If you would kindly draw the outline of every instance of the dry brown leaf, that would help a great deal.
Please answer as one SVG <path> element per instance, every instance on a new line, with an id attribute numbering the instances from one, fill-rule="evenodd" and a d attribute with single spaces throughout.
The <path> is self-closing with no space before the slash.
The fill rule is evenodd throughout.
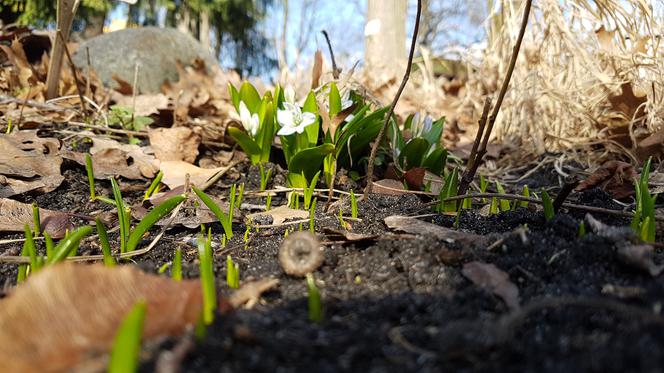
<path id="1" fill-rule="evenodd" d="M 322 75 L 323 65 L 323 58 L 321 50 L 316 50 L 314 57 L 314 62 L 312 70 L 312 77 L 311 90 L 317 89 L 320 84 L 320 80 Z"/>
<path id="2" fill-rule="evenodd" d="M 620 161 L 607 161 L 576 187 L 576 191 L 582 191 L 598 187 L 610 194 L 615 198 L 619 199 L 628 197 L 634 194 L 633 180 L 637 177 L 636 172 L 631 164 Z"/>
<path id="3" fill-rule="evenodd" d="M 271 224 L 276 225 L 282 224 L 284 222 L 289 219 L 305 219 L 309 217 L 309 213 L 304 210 L 298 210 L 290 208 L 284 205 L 270 210 L 265 212 L 261 212 L 247 215 L 247 218 L 250 223 L 254 221 L 261 221 L 261 222 L 267 218 L 269 220 L 271 217 Z"/>
<path id="4" fill-rule="evenodd" d="M 161 161 L 183 161 L 189 163 L 193 163 L 198 155 L 198 148 L 201 142 L 201 137 L 199 133 L 187 127 L 176 127 L 172 128 L 165 128 L 149 129 L 148 132 L 150 143 L 157 159 Z"/>
<path id="5" fill-rule="evenodd" d="M 660 157 L 664 152 L 664 127 L 663 127 L 651 134 L 645 138 L 637 142 L 636 151 L 637 156 L 640 161 L 644 161 L 651 156 L 656 157 Z"/>
<path id="6" fill-rule="evenodd" d="M 34 219 L 33 221 L 32 205 L 5 198 L 0 198 L 0 231 L 19 232 L 23 232 L 26 223 L 32 228 Z M 74 226 L 70 219 L 70 215 L 65 212 L 56 211 L 39 208 L 40 221 L 40 225 L 43 231 L 48 232 L 51 237 L 56 238 L 63 238 L 68 230 L 72 230 Z"/>
<path id="7" fill-rule="evenodd" d="M 251 309 L 258 302 L 262 293 L 270 290 L 278 285 L 279 281 L 278 279 L 263 279 L 255 281 L 246 282 L 237 290 L 233 292 L 229 299 L 230 305 L 234 308 L 238 308 L 244 304 L 246 309 Z"/>
<path id="8" fill-rule="evenodd" d="M 464 246 L 482 246 L 487 245 L 489 237 L 466 232 L 455 230 L 413 218 L 397 215 L 386 217 L 384 221 L 387 227 L 393 230 L 399 231 L 411 234 L 422 235 L 435 238 L 450 243 L 458 243 Z"/>
<path id="9" fill-rule="evenodd" d="M 609 96 L 608 99 L 614 110 L 623 113 L 628 120 L 631 120 L 639 109 L 639 117 L 642 113 L 643 109 L 641 105 L 647 102 L 647 96 L 642 92 L 634 91 L 631 83 L 628 82 L 621 85 L 621 94 L 619 95 Z"/>
<path id="10" fill-rule="evenodd" d="M 0 134 L 0 184 L 0 198 L 35 190 L 44 193 L 50 192 L 59 186 L 64 179 L 60 172 L 60 167 L 62 163 L 62 159 L 59 154 L 59 141 L 54 138 L 41 138 L 37 136 L 37 131 L 27 131 L 16 131 L 10 134 Z"/>
<path id="11" fill-rule="evenodd" d="M 492 264 L 475 261 L 463 265 L 462 274 L 476 285 L 483 289 L 491 292 L 501 298 L 512 311 L 520 308 L 519 301 L 519 291 L 517 286 L 509 280 L 509 275 Z"/>
<path id="12" fill-rule="evenodd" d="M 27 282 L 19 286 L 0 302 L 0 358 L 4 365 L 3 370 L 9 372 L 44 372 L 69 371 L 87 357 L 106 353 L 111 347 L 116 331 L 123 318 L 139 300 L 145 301 L 147 308 L 143 332 L 144 339 L 180 334 L 200 317 L 202 306 L 202 293 L 200 283 L 194 280 L 174 281 L 166 277 L 150 275 L 130 266 L 107 267 L 101 264 L 87 265 L 62 264 L 47 267 L 32 275 Z"/>
<path id="13" fill-rule="evenodd" d="M 402 182 L 392 179 L 382 179 L 373 183 L 373 192 L 377 194 L 396 195 L 401 195 L 409 193 L 404 187 Z"/>
<path id="14" fill-rule="evenodd" d="M 611 31 L 606 30 L 606 29 L 603 25 L 595 31 L 596 36 L 598 40 L 599 44 L 603 51 L 610 55 L 621 54 L 619 48 L 615 45 L 614 40 L 616 32 L 615 30 Z"/>
<path id="15" fill-rule="evenodd" d="M 224 169 L 223 167 L 219 168 L 213 168 L 207 169 L 198 167 L 189 163 L 181 161 L 165 161 L 160 163 L 160 169 L 163 173 L 162 183 L 166 184 L 170 189 L 184 184 L 187 174 L 189 174 L 190 179 L 190 183 L 199 187 L 203 186 L 207 180 L 208 180 L 218 172 Z"/>

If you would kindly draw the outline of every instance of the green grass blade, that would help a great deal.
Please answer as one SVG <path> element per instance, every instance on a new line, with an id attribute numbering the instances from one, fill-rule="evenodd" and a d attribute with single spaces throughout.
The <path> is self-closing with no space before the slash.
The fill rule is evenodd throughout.
<path id="1" fill-rule="evenodd" d="M 126 248 L 128 252 L 135 250 L 143 236 L 153 225 L 170 212 L 186 198 L 184 195 L 178 195 L 167 200 L 154 208 L 146 215 L 143 218 L 135 228 L 134 228 L 129 237 Z"/>
<path id="2" fill-rule="evenodd" d="M 93 201 L 96 199 L 95 189 L 95 185 L 93 169 L 93 165 L 91 155 L 88 153 L 86 153 L 85 158 L 86 170 L 89 184 L 90 196 L 90 200 Z"/>
<path id="3" fill-rule="evenodd" d="M 37 203 L 33 201 L 32 205 L 33 219 L 33 233 L 34 237 L 38 237 L 41 232 L 40 217 L 39 207 Z"/>
<path id="4" fill-rule="evenodd" d="M 528 185 L 524 185 L 523 188 L 522 192 L 522 196 L 529 198 L 530 197 L 530 193 Z M 519 207 L 527 208 L 528 206 L 528 202 L 526 201 L 520 201 L 518 204 Z"/>
<path id="5" fill-rule="evenodd" d="M 17 284 L 23 282 L 24 282 L 27 277 L 28 264 L 20 264 L 18 268 L 17 280 Z M 29 256 L 29 251 L 27 245 L 27 239 L 24 243 L 21 253 L 21 256 L 25 257 Z"/>
<path id="6" fill-rule="evenodd" d="M 155 192 L 160 184 L 163 177 L 163 171 L 160 170 L 151 184 L 147 190 L 144 196 L 144 200 L 146 200 L 150 198 Z"/>
<path id="7" fill-rule="evenodd" d="M 358 215 L 358 211 L 357 200 L 353 190 L 350 191 L 351 209 L 351 217 L 355 219 L 356 219 Z"/>
<path id="8" fill-rule="evenodd" d="M 48 233 L 49 232 L 44 231 L 44 237 L 46 249 L 46 253 L 47 259 L 50 259 L 54 254 L 54 243 L 51 237 Z"/>
<path id="9" fill-rule="evenodd" d="M 233 235 L 232 228 L 232 221 L 229 222 L 228 215 L 224 213 L 218 205 L 205 193 L 194 186 L 192 186 L 192 189 L 201 200 L 214 214 L 222 225 L 226 236 L 229 240 Z"/>
<path id="10" fill-rule="evenodd" d="M 54 249 L 54 253 L 52 258 L 48 258 L 48 263 L 51 264 L 59 262 L 64 260 L 69 254 L 73 250 L 77 249 L 80 242 L 83 238 L 92 232 L 92 226 L 85 226 L 77 229 L 62 240 L 60 241 Z"/>
<path id="11" fill-rule="evenodd" d="M 209 325 L 214 320 L 214 312 L 216 308 L 216 294 L 214 273 L 212 260 L 212 256 L 208 253 L 209 247 L 207 244 L 203 234 L 199 234 L 198 239 L 199 263 L 199 267 L 201 283 L 203 294 L 203 320 L 206 325 Z"/>
<path id="12" fill-rule="evenodd" d="M 174 255 L 173 263 L 171 269 L 171 276 L 173 280 L 177 281 L 181 281 L 182 279 L 182 252 L 181 248 L 177 248 L 175 252 L 175 257 Z"/>
<path id="13" fill-rule="evenodd" d="M 118 329 L 113 344 L 108 369 L 108 373 L 129 373 L 137 371 L 139 363 L 139 357 L 141 346 L 141 340 L 146 310 L 146 305 L 144 301 L 139 301 L 127 314 Z"/>
<path id="14" fill-rule="evenodd" d="M 323 311 L 320 293 L 315 283 L 315 279 L 311 273 L 307 273 L 306 278 L 307 287 L 308 291 L 308 310 L 309 320 L 315 322 L 321 322 L 323 319 Z"/>
<path id="15" fill-rule="evenodd" d="M 39 264 L 37 261 L 37 252 L 33 237 L 33 233 L 30 228 L 28 224 L 25 224 L 24 229 L 25 237 L 26 241 L 25 242 L 27 249 L 28 254 L 30 258 L 30 263 L 31 271 L 34 272 L 39 269 Z"/>
<path id="16" fill-rule="evenodd" d="M 124 204 L 119 186 L 114 178 L 111 178 L 111 183 L 116 206 L 118 216 L 118 220 L 120 231 L 120 252 L 125 254 L 126 250 L 129 231 L 129 224 L 125 206 Z"/>
<path id="17" fill-rule="evenodd" d="M 104 264 L 109 267 L 113 267 L 116 263 L 114 258 L 112 257 L 110 245 L 106 229 L 104 225 L 100 219 L 96 219 L 95 221 L 100 244 L 102 251 L 104 259 Z"/>

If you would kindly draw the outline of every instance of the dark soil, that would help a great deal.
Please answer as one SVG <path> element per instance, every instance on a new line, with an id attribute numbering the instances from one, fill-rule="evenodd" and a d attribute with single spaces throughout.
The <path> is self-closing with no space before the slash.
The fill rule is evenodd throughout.
<path id="1" fill-rule="evenodd" d="M 225 283 L 225 258 L 228 253 L 240 264 L 241 281 L 273 277 L 280 279 L 279 287 L 264 294 L 261 301 L 251 310 L 240 309 L 217 317 L 206 338 L 196 344 L 183 361 L 183 372 L 352 372 L 529 371 L 548 372 L 573 371 L 658 372 L 664 370 L 664 318 L 661 314 L 664 286 L 659 279 L 623 263 L 616 254 L 616 241 L 590 233 L 579 239 L 577 231 L 584 213 L 564 210 L 547 223 L 540 211 L 524 208 L 484 218 L 474 211 L 465 211 L 459 219 L 460 230 L 489 236 L 492 242 L 503 240 L 490 251 L 486 246 L 463 246 L 421 235 L 402 234 L 388 230 L 382 220 L 389 215 L 417 215 L 430 212 L 424 201 L 414 195 L 373 197 L 359 203 L 359 222 L 350 222 L 354 233 L 378 234 L 373 241 L 333 242 L 323 234 L 325 228 L 342 230 L 335 213 L 325 213 L 321 202 L 317 210 L 316 229 L 325 245 L 325 262 L 314 274 L 322 294 L 325 316 L 320 324 L 307 319 L 307 292 L 304 279 L 285 276 L 276 257 L 285 227 L 252 232 L 248 244 L 243 243 L 244 223 L 234 224 L 236 234 L 227 249 L 216 248 L 215 267 L 221 294 L 231 294 Z M 20 196 L 21 201 L 37 200 L 41 207 L 69 211 L 76 205 L 80 214 L 112 210 L 108 205 L 87 203 L 87 181 L 83 170 L 69 164 L 64 185 L 44 196 Z M 188 241 L 197 232 L 176 226 L 148 254 L 133 258 L 138 266 L 152 273 L 172 259 L 175 246 L 185 247 L 184 277 L 198 277 L 195 247 Z M 464 264 L 473 261 L 492 263 L 505 272 L 520 291 L 521 310 L 510 310 L 499 297 L 473 284 L 460 273 Z M 570 197 L 578 203 L 620 209 L 604 192 L 594 190 Z M 127 201 L 139 202 L 144 183 L 125 183 Z M 14 284 L 16 275 L 15 265 L 1 264 L 0 283 Z M 452 228 L 454 217 L 440 215 L 422 219 Z M 628 225 L 628 219 L 598 214 L 594 217 L 613 225 Z M 255 170 L 243 169 L 249 185 L 255 185 Z M 100 182 L 97 194 L 110 195 L 109 183 Z M 217 222 L 211 225 L 217 243 L 223 230 Z M 21 246 L 4 245 L 3 252 L 16 255 Z M 155 355 L 141 367 L 143 371 L 153 371 Z M 99 249 L 83 243 L 81 252 L 97 253 Z M 172 339 L 161 347 L 168 350 L 178 341 Z M 210 190 L 210 194 L 227 194 L 220 187 Z M 0 239 L 21 237 L 3 233 Z M 246 199 L 248 203 L 259 204 L 265 201 Z M 525 235 L 513 233 L 525 226 Z M 274 199 L 273 207 L 285 201 Z M 655 263 L 663 258 L 656 252 Z M 222 180 L 221 185 L 238 181 Z"/>

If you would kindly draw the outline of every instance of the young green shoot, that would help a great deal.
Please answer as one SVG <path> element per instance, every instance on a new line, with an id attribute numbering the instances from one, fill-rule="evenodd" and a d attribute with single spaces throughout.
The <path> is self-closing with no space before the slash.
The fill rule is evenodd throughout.
<path id="1" fill-rule="evenodd" d="M 338 219 L 340 224 L 343 229 L 348 230 L 350 229 L 350 224 L 346 222 L 343 218 L 343 211 L 340 206 L 339 210 Z"/>
<path id="2" fill-rule="evenodd" d="M 19 265 L 18 269 L 17 280 L 17 284 L 25 281 L 27 277 L 29 264 L 24 263 Z M 29 257 L 29 251 L 27 241 L 27 236 L 25 241 L 21 252 L 21 256 L 25 257 Z"/>
<path id="3" fill-rule="evenodd" d="M 584 222 L 583 220 L 579 223 L 578 232 L 578 237 L 581 238 L 585 236 L 586 234 L 585 220 Z"/>
<path id="4" fill-rule="evenodd" d="M 309 320 L 313 322 L 321 322 L 323 319 L 323 311 L 320 293 L 316 285 L 314 277 L 312 273 L 306 273 L 306 281 L 308 292 L 308 312 Z"/>
<path id="5" fill-rule="evenodd" d="M 546 190 L 541 190 L 541 198 L 543 206 L 544 214 L 546 221 L 550 220 L 554 217 L 555 213 L 552 201 Z"/>
<path id="6" fill-rule="evenodd" d="M 85 158 L 85 162 L 87 175 L 88 179 L 90 194 L 90 201 L 94 201 L 96 199 L 95 186 L 95 182 L 93 170 L 93 165 L 91 155 L 88 153 L 86 153 Z"/>
<path id="7" fill-rule="evenodd" d="M 39 207 L 37 203 L 33 201 L 32 205 L 33 221 L 33 235 L 34 237 L 38 237 L 41 232 L 40 217 Z"/>
<path id="8" fill-rule="evenodd" d="M 447 212 L 457 212 L 457 202 L 455 201 L 446 202 L 445 199 L 448 198 L 453 197 L 457 195 L 459 178 L 458 177 L 458 171 L 455 167 L 445 178 L 445 181 L 443 186 L 440 191 L 439 198 L 439 202 L 436 207 L 436 211 L 440 213 Z"/>
<path id="9" fill-rule="evenodd" d="M 261 163 L 258 164 L 259 167 L 260 175 L 260 191 L 265 191 L 272 172 L 272 169 L 267 169 L 267 173 L 265 170 L 265 166 Z"/>
<path id="10" fill-rule="evenodd" d="M 111 178 L 111 184 L 118 216 L 118 220 L 120 233 L 120 252 L 123 253 L 127 252 L 127 244 L 129 233 L 129 223 L 130 215 L 123 201 L 121 192 L 118 184 L 115 178 Z"/>
<path id="11" fill-rule="evenodd" d="M 249 235 L 251 231 L 251 226 L 249 225 L 247 225 L 243 236 L 243 241 L 245 244 L 244 249 L 247 250 L 248 250 Z"/>
<path id="12" fill-rule="evenodd" d="M 236 206 L 239 208 L 241 208 L 241 204 L 243 200 L 245 188 L 245 184 L 243 183 L 241 183 L 238 189 L 238 192 L 237 197 L 235 202 L 235 206 Z"/>
<path id="13" fill-rule="evenodd" d="M 172 262 L 166 262 L 158 268 L 158 273 L 161 274 L 165 273 L 167 269 L 168 270 L 172 265 Z"/>
<path id="14" fill-rule="evenodd" d="M 320 175 L 320 171 L 318 171 L 314 176 L 311 181 L 308 187 L 304 188 L 303 197 L 303 206 L 305 210 L 309 210 L 311 204 L 313 193 L 318 181 Z"/>
<path id="15" fill-rule="evenodd" d="M 213 213 L 217 218 L 222 225 L 226 238 L 229 239 L 233 237 L 232 226 L 232 212 L 234 208 L 234 188 L 231 188 L 231 200 L 229 206 L 229 214 L 224 213 L 221 209 L 206 193 L 192 185 L 192 189 L 199 198 Z"/>
<path id="16" fill-rule="evenodd" d="M 173 280 L 177 281 L 181 281 L 182 279 L 182 251 L 180 247 L 176 248 L 176 249 L 174 257 L 171 268 L 171 276 Z"/>
<path id="17" fill-rule="evenodd" d="M 146 305 L 144 301 L 138 301 L 127 314 L 123 320 L 116 333 L 111 351 L 108 369 L 108 373 L 120 373 L 135 372 L 138 370 L 141 345 L 142 330 L 146 312 Z"/>
<path id="18" fill-rule="evenodd" d="M 37 258 L 37 251 L 36 246 L 34 242 L 33 233 L 30 229 L 29 225 L 25 224 L 24 228 L 25 238 L 25 243 L 27 250 L 28 255 L 30 259 L 30 272 L 36 272 L 39 268 L 39 264 Z"/>
<path id="19" fill-rule="evenodd" d="M 649 178 L 651 162 L 651 157 L 645 163 L 639 180 L 635 180 L 636 209 L 631 224 L 632 228 L 643 241 L 648 242 L 654 242 L 656 235 L 655 213 L 654 206 L 657 195 L 652 195 L 649 190 Z"/>
<path id="20" fill-rule="evenodd" d="M 529 189 L 528 185 L 527 184 L 523 186 L 522 195 L 523 196 L 527 198 L 530 198 L 531 195 Z M 521 201 L 519 202 L 518 203 L 519 207 L 527 208 L 529 203 L 527 202 L 529 201 Z"/>
<path id="21" fill-rule="evenodd" d="M 309 211 L 309 228 L 311 232 L 311 233 L 315 233 L 315 209 L 317 201 L 317 198 L 314 198 L 311 204 Z"/>
<path id="22" fill-rule="evenodd" d="M 84 226 L 79 228 L 78 228 L 68 235 L 57 244 L 54 248 L 52 257 L 49 257 L 47 263 L 52 264 L 60 262 L 66 259 L 73 252 L 77 250 L 80 242 L 85 236 L 89 235 L 92 231 L 92 226 Z"/>
<path id="23" fill-rule="evenodd" d="M 7 125 L 6 132 L 7 135 L 11 133 L 13 129 L 13 123 L 11 118 L 9 118 L 8 121 Z"/>
<path id="24" fill-rule="evenodd" d="M 480 175 L 480 193 L 486 193 L 487 187 L 488 187 L 488 183 L 484 175 Z M 486 198 L 483 198 L 483 202 L 486 203 L 488 202 Z"/>
<path id="25" fill-rule="evenodd" d="M 143 201 L 147 200 L 158 191 L 161 181 L 163 177 L 163 171 L 160 170 L 146 191 Z"/>
<path id="26" fill-rule="evenodd" d="M 46 250 L 46 257 L 49 258 L 53 256 L 54 254 L 54 248 L 55 246 L 53 240 L 46 230 L 43 234 L 44 238 Z"/>
<path id="27" fill-rule="evenodd" d="M 238 289 L 240 284 L 239 275 L 239 265 L 236 263 L 234 263 L 230 255 L 227 255 L 227 274 L 226 278 L 227 284 L 231 289 Z"/>
<path id="28" fill-rule="evenodd" d="M 503 212 L 509 211 L 511 207 L 510 206 L 509 200 L 501 199 L 500 198 L 499 203 L 500 211 Z M 505 190 L 501 183 L 498 181 L 495 182 L 496 186 L 497 192 L 501 194 L 505 194 Z"/>
<path id="29" fill-rule="evenodd" d="M 350 191 L 351 211 L 351 216 L 353 219 L 357 219 L 358 215 L 358 211 L 357 200 L 353 190 Z"/>
<path id="30" fill-rule="evenodd" d="M 491 215 L 495 215 L 499 213 L 499 207 L 498 201 L 496 197 L 492 197 L 491 200 L 491 202 L 489 208 L 489 214 Z"/>
<path id="31" fill-rule="evenodd" d="M 209 232 L 207 238 L 207 240 L 203 234 L 199 234 L 198 239 L 199 265 L 200 276 L 203 295 L 203 322 L 207 325 L 211 324 L 214 318 L 214 314 L 216 307 L 216 293 L 213 260 L 211 245 L 211 237 Z"/>
<path id="32" fill-rule="evenodd" d="M 186 195 L 177 195 L 165 201 L 159 205 L 154 207 L 151 211 L 146 214 L 130 233 L 127 241 L 126 248 L 128 252 L 134 251 L 138 246 L 145 233 L 149 231 L 149 229 L 161 219 L 175 208 L 186 199 Z"/>
<path id="33" fill-rule="evenodd" d="M 266 198 L 266 211 L 269 211 L 271 207 L 272 198 L 272 194 L 270 193 L 269 192 Z"/>
<path id="34" fill-rule="evenodd" d="M 111 249 L 109 241 L 107 232 L 105 226 L 98 217 L 95 221 L 100 244 L 102 251 L 104 264 L 109 267 L 113 267 L 116 263 L 115 259 L 111 256 Z"/>

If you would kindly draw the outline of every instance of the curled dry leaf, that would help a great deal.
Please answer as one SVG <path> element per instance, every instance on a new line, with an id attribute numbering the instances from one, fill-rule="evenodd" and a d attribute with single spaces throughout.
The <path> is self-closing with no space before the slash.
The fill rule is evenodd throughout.
<path id="1" fill-rule="evenodd" d="M 126 314 L 137 301 L 144 300 L 147 306 L 143 335 L 144 339 L 179 334 L 188 326 L 196 322 L 202 310 L 202 295 L 200 283 L 194 280 L 174 281 L 168 278 L 146 274 L 130 266 L 106 267 L 100 264 L 90 265 L 61 264 L 44 268 L 18 287 L 6 298 L 0 301 L 0 359 L 3 363 L 3 370 L 9 372 L 39 372 L 70 371 L 85 358 L 105 353 L 110 350 L 117 328 Z"/>
<path id="2" fill-rule="evenodd" d="M 628 197 L 634 194 L 633 180 L 637 177 L 636 172 L 631 164 L 625 162 L 613 160 L 606 162 L 577 186 L 575 191 L 581 191 L 593 188 L 598 187 L 610 194 L 615 198 L 619 199 Z"/>
<path id="3" fill-rule="evenodd" d="M 262 279 L 256 281 L 246 282 L 237 290 L 232 293 L 228 301 L 233 308 L 238 308 L 243 305 L 248 309 L 251 309 L 259 300 L 262 293 L 270 290 L 278 285 L 279 281 L 278 279 Z"/>
<path id="4" fill-rule="evenodd" d="M 509 275 L 492 264 L 475 261 L 464 264 L 462 274 L 476 285 L 483 289 L 491 292 L 501 298 L 511 310 L 515 310 L 519 308 L 519 292 L 518 287 L 509 280 Z"/>
<path id="5" fill-rule="evenodd" d="M 59 154 L 59 141 L 54 138 L 41 138 L 37 136 L 37 131 L 27 131 L 23 130 L 0 136 L 0 185 L 0 198 L 12 196 L 34 190 L 44 193 L 50 192 L 59 186 L 64 179 L 60 171 L 62 160 Z"/>
<path id="6" fill-rule="evenodd" d="M 175 127 L 171 128 L 165 128 L 149 129 L 148 132 L 150 143 L 157 159 L 161 161 L 183 161 L 189 163 L 193 163 L 198 155 L 198 148 L 201 142 L 201 137 L 199 133 L 187 127 Z"/>
<path id="7" fill-rule="evenodd" d="M 134 114 L 138 116 L 149 116 L 153 114 L 158 114 L 160 109 L 166 109 L 168 106 L 169 100 L 167 96 L 163 94 L 144 94 L 133 97 L 131 95 L 122 95 L 113 91 L 112 98 L 115 101 L 116 105 L 133 109 Z"/>
<path id="8" fill-rule="evenodd" d="M 32 205 L 4 198 L 0 198 L 0 231 L 19 232 L 23 232 L 25 223 L 32 227 L 33 223 L 33 216 Z M 64 237 L 67 230 L 72 231 L 74 226 L 70 220 L 70 214 L 63 212 L 50 210 L 39 208 L 40 220 L 40 225 L 44 232 L 48 232 L 52 238 L 60 238 Z"/>

